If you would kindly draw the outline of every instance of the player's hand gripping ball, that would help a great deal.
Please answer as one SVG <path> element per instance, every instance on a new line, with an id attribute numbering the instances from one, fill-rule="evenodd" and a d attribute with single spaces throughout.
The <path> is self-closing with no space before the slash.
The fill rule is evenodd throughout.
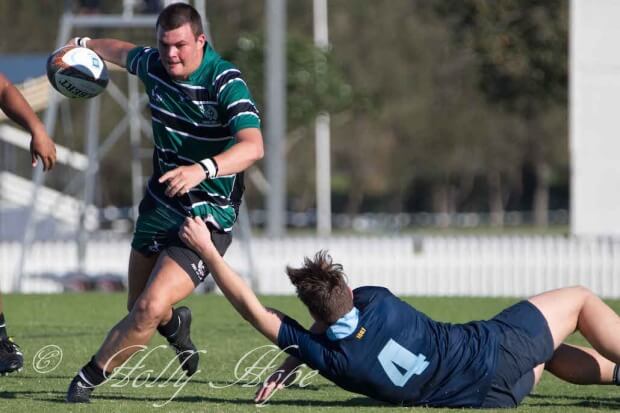
<path id="1" fill-rule="evenodd" d="M 65 96 L 72 98 L 91 98 L 98 95 L 106 88 L 109 79 L 107 68 L 103 60 L 93 51 L 87 48 L 67 45 L 53 52 L 49 57 L 47 61 L 47 75 L 50 82 L 55 89 Z"/>

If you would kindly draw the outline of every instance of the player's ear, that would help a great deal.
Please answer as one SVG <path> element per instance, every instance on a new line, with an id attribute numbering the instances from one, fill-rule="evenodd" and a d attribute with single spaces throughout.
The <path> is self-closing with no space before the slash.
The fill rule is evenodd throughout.
<path id="1" fill-rule="evenodd" d="M 206 35 L 203 33 L 197 37 L 197 42 L 199 47 L 202 48 L 203 48 L 207 41 Z"/>

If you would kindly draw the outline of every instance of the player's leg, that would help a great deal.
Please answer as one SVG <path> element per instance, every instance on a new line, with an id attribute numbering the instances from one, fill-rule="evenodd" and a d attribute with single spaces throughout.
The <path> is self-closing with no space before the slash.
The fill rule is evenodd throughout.
<path id="1" fill-rule="evenodd" d="M 127 310 L 131 311 L 135 302 L 145 289 L 151 274 L 157 262 L 159 254 L 146 255 L 133 248 L 131 250 L 128 269 L 128 287 Z"/>
<path id="2" fill-rule="evenodd" d="M 191 312 L 189 308 L 185 307 L 180 307 L 173 310 L 173 316 L 169 322 L 158 327 L 158 332 L 165 337 L 175 351 L 182 367 L 189 376 L 193 375 L 198 368 L 199 358 L 199 354 L 196 347 L 193 343 L 190 336 L 191 318 Z M 177 238 L 166 250 L 167 255 L 178 264 L 192 280 L 196 286 L 203 282 L 209 273 L 209 270 L 204 264 L 200 256 L 190 249 Z M 212 236 L 213 241 L 219 253 L 223 255 L 232 241 L 231 234 L 213 231 Z"/>
<path id="3" fill-rule="evenodd" d="M 542 374 L 545 368 L 545 364 L 540 364 L 533 369 L 534 377 L 534 386 L 535 386 L 539 383 L 542 376 Z"/>
<path id="4" fill-rule="evenodd" d="M 5 318 L 3 311 L 2 294 L 0 294 L 0 374 L 2 375 L 19 370 L 23 367 L 23 355 L 19 347 L 7 334 Z"/>
<path id="5" fill-rule="evenodd" d="M 128 274 L 128 293 L 127 308 L 130 312 L 135 303 L 144 290 L 157 260 L 159 253 L 147 255 L 140 252 L 132 247 L 130 258 Z M 179 329 L 181 320 L 185 322 L 181 332 L 187 333 L 184 335 L 189 336 L 189 325 L 191 322 L 191 311 L 185 307 L 175 309 L 171 307 L 172 312 L 177 315 L 172 317 L 170 322 L 166 323 L 162 323 L 157 327 L 157 331 L 165 338 L 178 350 L 174 341 Z M 183 363 L 185 359 L 180 362 L 187 368 L 188 374 L 192 374 L 197 370 L 198 360 L 193 363 Z M 180 352 L 187 351 L 187 348 L 183 348 Z M 184 342 L 191 341 L 188 337 L 187 337 Z M 182 355 L 187 355 L 190 353 L 185 353 Z"/>
<path id="6" fill-rule="evenodd" d="M 96 360 L 101 368 L 105 367 L 109 371 L 122 364 L 138 348 L 129 348 L 133 345 L 146 345 L 160 323 L 167 323 L 172 317 L 172 305 L 189 296 L 195 287 L 192 281 L 177 263 L 164 253 L 159 258 L 152 275 L 145 289 L 134 305 L 128 316 L 111 331 L 96 356 Z"/>
<path id="7" fill-rule="evenodd" d="M 547 362 L 545 368 L 557 377 L 568 382 L 575 384 L 587 385 L 592 384 L 614 384 L 617 380 L 617 372 L 616 368 L 617 364 L 607 359 L 593 349 L 574 345 L 569 345 L 564 343 L 557 348 L 554 353 L 552 359 Z"/>
<path id="8" fill-rule="evenodd" d="M 146 287 L 127 316 L 122 320 L 109 332 L 97 354 L 80 371 L 70 385 L 67 395 L 67 401 L 74 402 L 88 402 L 93 388 L 105 381 L 108 372 L 121 365 L 133 354 L 147 344 L 160 323 L 167 323 L 172 317 L 172 305 L 187 297 L 194 290 L 194 283 L 181 267 L 166 254 L 161 254 Z"/>
<path id="9" fill-rule="evenodd" d="M 3 304 L 2 295 L 0 292 L 0 337 L 4 337 L 7 336 L 6 329 L 6 325 L 4 317 L 3 308 Z"/>
<path id="10" fill-rule="evenodd" d="M 148 193 L 140 204 L 140 213 L 132 242 L 132 252 L 129 269 L 129 289 L 127 307 L 130 312 L 136 301 L 146 286 L 154 264 L 153 255 L 157 256 L 161 251 L 165 251 L 171 257 L 192 277 L 194 271 L 192 264 L 195 268 L 200 261 L 199 256 L 190 250 L 186 253 L 187 247 L 177 238 L 176 229 L 182 223 L 175 215 L 171 215 L 167 209 L 160 206 Z M 168 323 L 161 323 L 156 330 L 168 341 L 175 350 L 181 364 L 188 375 L 192 375 L 197 369 L 199 356 L 189 336 L 191 320 L 191 311 L 188 307 L 170 308 L 174 315 Z M 196 286 L 200 281 L 193 277 Z"/>
<path id="11" fill-rule="evenodd" d="M 551 291 L 533 297 L 528 300 L 539 309 L 547 321 L 554 343 L 554 349 L 558 348 L 566 338 L 578 329 L 586 339 L 602 356 L 615 363 L 620 363 L 620 317 L 598 297 L 585 287 L 570 287 Z"/>

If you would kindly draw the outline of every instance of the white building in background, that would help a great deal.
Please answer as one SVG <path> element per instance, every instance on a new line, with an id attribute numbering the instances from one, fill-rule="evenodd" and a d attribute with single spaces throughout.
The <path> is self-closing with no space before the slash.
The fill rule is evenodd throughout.
<path id="1" fill-rule="evenodd" d="M 570 80 L 570 149 L 572 174 L 571 179 L 571 228 L 574 235 L 620 235 L 620 45 L 620 0 L 571 0 L 569 68 Z"/>

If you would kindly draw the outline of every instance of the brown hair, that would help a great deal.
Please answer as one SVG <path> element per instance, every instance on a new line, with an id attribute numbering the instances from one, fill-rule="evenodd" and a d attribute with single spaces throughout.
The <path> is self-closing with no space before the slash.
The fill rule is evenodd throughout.
<path id="1" fill-rule="evenodd" d="M 197 37 L 204 33 L 201 18 L 196 9 L 190 5 L 183 3 L 173 3 L 166 7 L 160 12 L 155 25 L 156 29 L 159 27 L 166 31 L 177 29 L 187 23 L 189 23 L 193 33 Z"/>
<path id="2" fill-rule="evenodd" d="M 344 273 L 340 264 L 334 263 L 327 251 L 323 250 L 316 253 L 313 260 L 307 257 L 304 258 L 304 266 L 300 268 L 292 268 L 287 266 L 286 271 L 291 282 L 296 288 L 297 294 L 301 301 L 306 305 L 313 317 L 329 324 L 333 323 L 353 308 L 353 301 L 346 282 Z"/>

